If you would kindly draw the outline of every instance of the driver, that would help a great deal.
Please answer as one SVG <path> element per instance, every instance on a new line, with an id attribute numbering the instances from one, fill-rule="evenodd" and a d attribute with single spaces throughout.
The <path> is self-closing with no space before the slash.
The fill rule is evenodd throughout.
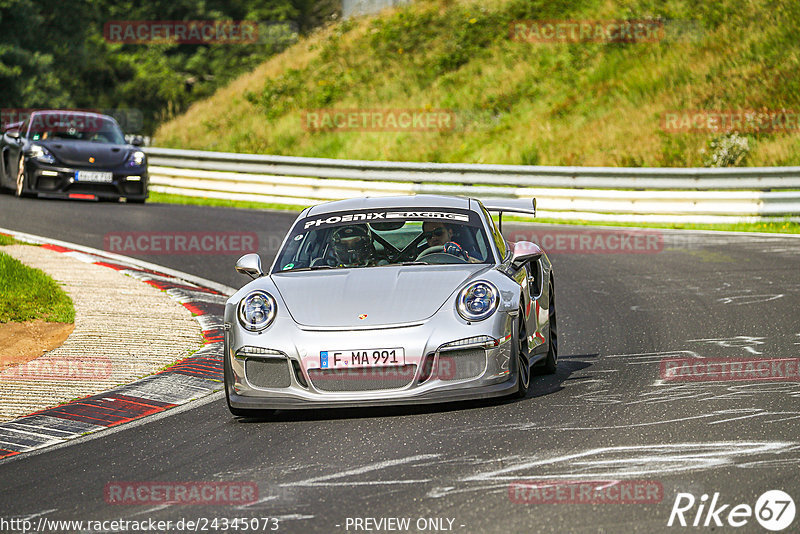
<path id="1" fill-rule="evenodd" d="M 454 231 L 453 227 L 441 221 L 424 221 L 422 227 L 422 231 L 425 238 L 425 247 L 443 246 L 442 252 L 453 255 L 462 257 L 470 262 L 476 262 L 477 260 L 470 258 L 468 254 L 457 242 L 453 241 Z"/>
<path id="2" fill-rule="evenodd" d="M 438 246 L 442 246 L 446 243 L 451 241 L 453 236 L 453 229 L 441 221 L 423 221 L 422 230 L 426 240 L 426 247 Z"/>
<path id="3" fill-rule="evenodd" d="M 334 258 L 340 267 L 372 266 L 381 264 L 375 259 L 375 250 L 371 233 L 366 225 L 351 225 L 340 227 L 334 230 L 331 236 L 332 246 Z"/>

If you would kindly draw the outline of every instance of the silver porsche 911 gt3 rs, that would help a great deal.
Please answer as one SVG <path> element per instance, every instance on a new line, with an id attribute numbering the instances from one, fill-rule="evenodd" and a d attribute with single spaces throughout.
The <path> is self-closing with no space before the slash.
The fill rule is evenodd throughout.
<path id="1" fill-rule="evenodd" d="M 224 318 L 224 382 L 229 409 L 236 416 L 258 415 L 263 410 L 440 402 L 526 394 L 533 367 L 552 374 L 557 366 L 557 332 L 553 271 L 549 259 L 535 243 L 505 241 L 487 210 L 535 213 L 535 200 L 484 205 L 475 199 L 422 195 L 405 197 L 363 198 L 331 202 L 304 209 L 288 233 L 268 274 L 263 272 L 258 254 L 242 256 L 235 269 L 254 278 L 227 301 Z"/>

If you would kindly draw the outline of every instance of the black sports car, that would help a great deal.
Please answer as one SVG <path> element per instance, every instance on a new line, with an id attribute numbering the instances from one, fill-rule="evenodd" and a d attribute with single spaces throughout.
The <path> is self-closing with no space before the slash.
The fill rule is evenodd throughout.
<path id="1" fill-rule="evenodd" d="M 5 126 L 0 143 L 0 187 L 11 189 L 19 196 L 30 194 L 50 198 L 116 199 L 125 198 L 129 202 L 143 203 L 148 196 L 148 180 L 146 156 L 138 147 L 127 143 L 117 122 L 109 116 L 94 113 L 75 111 L 52 110 L 34 112 L 22 123 Z"/>

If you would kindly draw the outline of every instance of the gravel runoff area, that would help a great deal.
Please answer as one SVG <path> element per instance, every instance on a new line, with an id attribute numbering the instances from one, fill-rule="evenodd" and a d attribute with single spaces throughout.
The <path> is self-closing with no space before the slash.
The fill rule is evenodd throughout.
<path id="1" fill-rule="evenodd" d="M 200 325 L 186 308 L 159 289 L 109 268 L 81 261 L 80 256 L 61 253 L 35 246 L 11 245 L 0 249 L 28 266 L 40 269 L 56 280 L 73 300 L 75 311 L 75 328 L 63 345 L 30 362 L 0 372 L 0 421 L 6 421 L 77 398 L 100 393 L 114 387 L 151 374 L 201 348 L 203 344 Z"/>

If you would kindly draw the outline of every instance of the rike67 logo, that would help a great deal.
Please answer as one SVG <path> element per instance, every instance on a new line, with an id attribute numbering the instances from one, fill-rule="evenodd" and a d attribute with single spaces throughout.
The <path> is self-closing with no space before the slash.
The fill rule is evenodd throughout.
<path id="1" fill-rule="evenodd" d="M 721 502 L 720 492 L 715 492 L 709 503 L 709 495 L 704 494 L 698 499 L 690 493 L 678 493 L 674 503 L 666 526 L 721 527 L 725 525 L 736 528 L 744 526 L 754 517 L 763 528 L 772 531 L 782 531 L 791 525 L 794 521 L 796 510 L 795 504 L 791 496 L 780 490 L 771 490 L 764 493 L 757 499 L 754 507 L 744 503 L 736 505 Z"/>

